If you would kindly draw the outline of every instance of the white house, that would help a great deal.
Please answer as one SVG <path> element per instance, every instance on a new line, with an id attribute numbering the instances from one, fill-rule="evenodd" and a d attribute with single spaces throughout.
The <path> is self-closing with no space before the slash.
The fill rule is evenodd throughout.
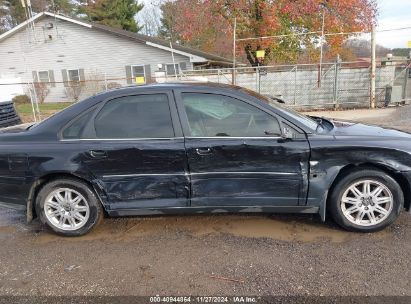
<path id="1" fill-rule="evenodd" d="M 227 66 L 232 63 L 225 58 L 175 44 L 171 45 L 167 41 L 102 25 L 47 12 L 42 12 L 32 18 L 0 36 L 0 98 L 5 99 L 23 92 L 34 94 L 28 89 L 34 87 L 38 98 L 51 102 L 66 101 L 85 97 L 101 90 L 101 87 L 121 86 L 135 83 L 140 84 L 153 82 L 156 75 L 172 77 L 181 70 L 191 70 L 197 67 L 218 66 Z M 22 85 L 11 84 L 5 86 L 6 80 L 10 83 L 10 79 L 20 79 Z M 16 87 L 10 89 L 11 85 Z"/>

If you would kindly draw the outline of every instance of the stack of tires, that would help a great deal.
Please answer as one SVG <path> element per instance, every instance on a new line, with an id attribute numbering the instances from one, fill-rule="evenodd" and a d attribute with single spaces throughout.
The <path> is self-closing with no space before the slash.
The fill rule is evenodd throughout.
<path id="1" fill-rule="evenodd" d="M 10 101 L 6 101 L 8 102 L 0 102 L 0 128 L 16 125 L 21 123 L 21 119 L 17 113 L 13 103 Z"/>

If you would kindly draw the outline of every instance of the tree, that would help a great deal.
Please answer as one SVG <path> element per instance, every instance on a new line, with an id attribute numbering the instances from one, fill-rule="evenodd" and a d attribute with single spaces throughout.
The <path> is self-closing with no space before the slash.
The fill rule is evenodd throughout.
<path id="1" fill-rule="evenodd" d="M 79 13 L 83 15 L 85 19 L 101 24 L 134 32 L 140 31 L 143 27 L 138 25 L 135 19 L 136 14 L 142 10 L 144 5 L 135 0 L 83 0 L 79 2 Z"/>
<path id="2" fill-rule="evenodd" d="M 394 56 L 409 57 L 411 54 L 411 48 L 394 48 L 392 51 L 392 52 Z"/>
<path id="3" fill-rule="evenodd" d="M 44 103 L 45 99 L 49 93 L 49 87 L 47 83 L 43 82 L 35 82 L 34 85 L 34 92 L 37 97 L 39 103 Z"/>
<path id="4" fill-rule="evenodd" d="M 353 54 L 355 58 L 359 58 L 370 57 L 371 55 L 371 43 L 369 40 L 361 39 L 349 39 L 343 43 L 343 48 L 350 50 L 352 54 Z M 385 47 L 381 45 L 377 44 L 376 47 L 376 56 L 379 57 L 384 57 L 389 53 L 391 52 L 391 49 Z"/>
<path id="5" fill-rule="evenodd" d="M 151 5 L 145 5 L 144 8 L 141 13 L 137 15 L 138 19 L 137 19 L 143 26 L 142 33 L 149 36 L 158 36 L 161 25 L 161 22 L 160 11 L 157 6 Z"/>
<path id="6" fill-rule="evenodd" d="M 267 39 L 247 40 L 238 44 L 240 55 L 245 55 L 252 65 L 258 63 L 254 52 L 259 49 L 266 49 L 267 61 L 296 61 L 301 52 L 318 54 L 318 49 L 322 24 L 322 16 L 324 12 L 325 33 L 340 32 L 356 32 L 369 30 L 376 14 L 377 8 L 375 0 L 232 0 L 169 0 L 162 6 L 163 16 L 163 36 L 178 37 L 181 43 L 187 45 L 228 57 L 232 53 L 233 22 L 235 17 L 237 21 L 237 37 L 241 38 L 296 34 L 275 39 Z M 340 35 L 338 36 L 327 36 L 326 41 L 329 50 L 326 55 L 335 56 L 341 49 L 341 45 L 347 36 Z M 313 34 L 308 35 L 307 32 L 317 32 Z M 170 29 L 174 31 L 177 35 L 172 33 Z"/>

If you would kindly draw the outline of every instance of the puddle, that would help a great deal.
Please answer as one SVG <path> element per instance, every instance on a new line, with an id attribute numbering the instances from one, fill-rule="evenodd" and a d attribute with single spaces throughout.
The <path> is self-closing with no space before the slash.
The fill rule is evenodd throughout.
<path id="1" fill-rule="evenodd" d="M 347 232 L 336 227 L 332 227 L 319 221 L 311 223 L 310 218 L 299 218 L 282 216 L 278 218 L 265 216 L 251 216 L 223 215 L 217 216 L 176 216 L 112 219 L 107 219 L 95 230 L 85 236 L 74 238 L 63 238 L 46 231 L 41 232 L 37 237 L 35 243 L 46 243 L 54 241 L 66 241 L 73 242 L 98 240 L 111 241 L 131 241 L 143 236 L 184 232 L 196 236 L 215 235 L 227 233 L 236 236 L 255 238 L 270 238 L 275 240 L 288 241 L 314 242 L 326 239 L 327 241 L 339 243 L 347 241 L 355 237 L 361 236 L 361 234 Z M 371 235 L 376 238 L 385 237 L 389 232 L 382 231 Z"/>
<path id="2" fill-rule="evenodd" d="M 17 231 L 16 227 L 10 226 L 0 226 L 0 234 L 11 234 L 16 232 Z"/>

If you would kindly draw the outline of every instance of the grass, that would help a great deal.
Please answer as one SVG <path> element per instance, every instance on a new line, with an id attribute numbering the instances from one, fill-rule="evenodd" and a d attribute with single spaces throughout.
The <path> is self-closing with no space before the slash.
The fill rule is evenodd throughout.
<path id="1" fill-rule="evenodd" d="M 66 102 L 61 102 L 57 103 L 47 103 L 39 104 L 40 113 L 42 118 L 43 119 L 52 115 L 55 113 L 60 111 L 73 104 L 74 103 Z M 32 109 L 32 105 L 29 103 L 26 103 L 22 104 L 16 104 L 15 106 L 18 113 L 24 122 L 29 122 L 33 121 Z"/>
<path id="2" fill-rule="evenodd" d="M 60 102 L 58 103 L 47 103 L 39 104 L 40 111 L 41 113 L 46 112 L 52 112 L 54 113 L 59 111 L 71 105 L 72 105 L 72 103 L 66 102 Z M 31 114 L 32 112 L 32 105 L 28 103 L 24 103 L 26 104 L 17 104 L 16 107 L 18 113 L 23 115 L 26 114 Z"/>

